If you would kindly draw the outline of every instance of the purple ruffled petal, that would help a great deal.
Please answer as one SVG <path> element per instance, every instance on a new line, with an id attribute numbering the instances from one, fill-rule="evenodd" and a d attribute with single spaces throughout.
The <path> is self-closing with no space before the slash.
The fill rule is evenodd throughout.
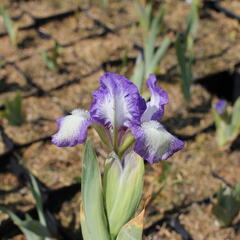
<path id="1" fill-rule="evenodd" d="M 151 98 L 149 102 L 147 104 L 147 108 L 145 112 L 143 114 L 141 120 L 142 122 L 146 122 L 152 120 L 160 120 L 162 117 L 164 113 L 164 105 L 168 103 L 168 94 L 161 88 L 157 86 L 156 85 L 157 80 L 155 75 L 151 74 L 148 79 L 147 81 L 147 85 L 150 90 L 151 94 Z"/>
<path id="2" fill-rule="evenodd" d="M 221 115 L 225 113 L 226 108 L 227 104 L 226 100 L 219 100 L 218 102 L 213 105 L 213 106 L 220 115 L 221 113 Z"/>
<path id="3" fill-rule="evenodd" d="M 159 122 L 155 121 L 151 121 L 147 122 L 144 122 L 141 127 L 135 126 L 132 130 L 133 134 L 135 138 L 135 142 L 134 151 L 150 163 L 155 163 L 164 160 L 168 158 L 176 152 L 180 150 L 184 147 L 184 142 L 175 137 L 166 130 L 164 128 Z"/>
<path id="4" fill-rule="evenodd" d="M 68 115 L 62 118 L 57 119 L 58 128 L 58 132 L 52 136 L 52 143 L 60 147 L 71 147 L 77 144 L 84 143 L 87 137 L 87 130 L 89 126 L 95 122 L 90 117 L 90 116 L 89 112 L 84 110 L 76 109 L 71 112 L 71 115 Z"/>
<path id="5" fill-rule="evenodd" d="M 90 113 L 92 118 L 99 122 L 111 130 L 115 128 L 128 127 L 132 125 L 139 125 L 141 116 L 146 109 L 146 105 L 145 101 L 141 98 L 137 88 L 133 83 L 123 76 L 118 75 L 113 73 L 105 73 L 100 79 L 100 89 L 93 93 L 94 101 L 91 107 Z"/>

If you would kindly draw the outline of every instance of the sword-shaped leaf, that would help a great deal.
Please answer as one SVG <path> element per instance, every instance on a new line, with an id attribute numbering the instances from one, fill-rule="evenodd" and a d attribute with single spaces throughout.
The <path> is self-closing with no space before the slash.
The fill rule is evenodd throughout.
<path id="1" fill-rule="evenodd" d="M 24 234 L 28 240 L 41 240 L 46 238 L 50 238 L 52 236 L 50 236 L 47 228 L 37 221 L 32 219 L 29 215 L 26 216 L 26 220 L 23 220 L 21 219 L 15 214 L 11 211 L 7 209 L 3 206 L 0 206 L 0 211 L 9 215 L 9 216 L 13 221 L 20 229 Z"/>
<path id="2" fill-rule="evenodd" d="M 7 9 L 5 7 L 1 6 L 0 7 L 0 14 L 3 18 L 3 21 L 7 31 L 10 39 L 13 46 L 16 46 L 17 44 L 17 27 L 14 26 L 11 19 Z"/>
<path id="3" fill-rule="evenodd" d="M 141 210 L 143 211 L 136 217 L 131 220 L 125 225 L 123 226 L 118 235 L 116 240 L 142 240 L 143 224 L 144 218 L 144 214 L 145 210 Z"/>
<path id="4" fill-rule="evenodd" d="M 100 172 L 98 164 L 95 153 L 93 149 L 90 140 L 86 142 L 83 158 L 82 189 L 82 202 L 83 206 L 82 219 L 83 219 L 82 226 L 82 231 L 84 235 L 85 233 L 84 240 L 110 240 L 110 237 L 108 231 L 106 218 L 104 210 L 103 197 L 101 178 Z"/>

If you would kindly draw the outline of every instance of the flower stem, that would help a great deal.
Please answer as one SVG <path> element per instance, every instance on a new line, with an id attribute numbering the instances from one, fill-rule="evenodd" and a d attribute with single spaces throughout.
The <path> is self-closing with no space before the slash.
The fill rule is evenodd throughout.
<path id="1" fill-rule="evenodd" d="M 110 137 L 108 136 L 108 132 L 99 124 L 94 124 L 93 127 L 95 129 L 99 136 L 102 142 L 106 145 L 108 149 L 111 149 L 112 145 L 111 140 L 110 142 Z"/>
<path id="2" fill-rule="evenodd" d="M 118 152 L 118 130 L 115 126 L 114 130 L 114 134 L 113 141 L 114 151 L 117 152 Z"/>
<path id="3" fill-rule="evenodd" d="M 128 136 L 121 146 L 120 147 L 118 151 L 118 156 L 121 157 L 126 150 L 133 144 L 135 140 L 133 136 Z"/>

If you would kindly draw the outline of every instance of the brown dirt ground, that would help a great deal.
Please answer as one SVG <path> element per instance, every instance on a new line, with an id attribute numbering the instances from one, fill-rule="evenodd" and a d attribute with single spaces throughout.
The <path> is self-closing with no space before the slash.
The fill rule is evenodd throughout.
<path id="1" fill-rule="evenodd" d="M 21 29 L 34 23 L 33 18 L 42 18 L 76 9 L 75 13 L 61 19 L 50 20 L 39 26 L 38 32 L 33 28 L 18 31 L 19 49 L 14 48 L 11 44 L 0 18 L 0 32 L 1 36 L 0 53 L 2 68 L 0 68 L 0 79 L 5 79 L 5 90 L 0 93 L 0 104 L 7 97 L 13 97 L 16 89 L 20 91 L 23 97 L 24 124 L 20 127 L 11 127 L 5 119 L 0 119 L 0 124 L 9 138 L 21 146 L 17 151 L 20 156 L 20 162 L 51 189 L 57 189 L 75 183 L 81 172 L 81 158 L 83 146 L 77 146 L 73 148 L 58 148 L 49 142 L 40 140 L 52 135 L 56 130 L 55 119 L 76 108 L 89 108 L 92 100 L 91 92 L 97 89 L 99 84 L 99 76 L 103 74 L 103 62 L 122 58 L 127 50 L 129 57 L 136 57 L 137 53 L 133 48 L 133 44 L 141 44 L 140 31 L 135 24 L 137 20 L 132 1 L 114 1 L 110 3 L 108 13 L 104 13 L 96 4 L 87 4 L 77 0 L 59 1 L 55 0 L 21 1 L 13 3 L 9 0 L 4 0 L 11 16 L 17 18 L 14 23 Z M 184 149 L 169 159 L 171 170 L 163 189 L 159 192 L 159 181 L 162 171 L 162 164 L 146 165 L 145 189 L 144 198 L 150 194 L 156 195 L 147 208 L 145 230 L 153 226 L 154 231 L 145 236 L 145 240 L 182 240 L 181 235 L 172 229 L 165 223 L 161 226 L 155 223 L 165 217 L 166 211 L 179 207 L 179 211 L 170 217 L 177 217 L 184 228 L 190 233 L 194 240 L 240 240 L 237 230 L 232 227 L 221 229 L 211 211 L 216 200 L 213 196 L 224 183 L 212 175 L 216 173 L 234 186 L 240 179 L 240 151 L 222 151 L 216 144 L 214 131 L 202 131 L 214 123 L 209 106 L 216 98 L 199 85 L 192 85 L 192 100 L 188 108 L 185 104 L 177 81 L 179 77 L 176 65 L 175 49 L 171 48 L 157 70 L 160 85 L 168 92 L 170 100 L 165 112 L 164 123 L 170 131 L 180 135 L 190 136 Z M 195 45 L 195 54 L 196 62 L 193 68 L 195 80 L 213 73 L 225 70 L 231 70 L 240 59 L 240 24 L 235 20 L 227 17 L 223 14 L 206 9 L 199 23 L 197 38 Z M 165 22 L 171 39 L 175 31 L 183 28 L 189 5 L 181 0 L 165 0 L 166 12 Z M 64 226 L 77 234 L 80 222 L 79 217 L 80 194 L 77 194 L 72 200 L 65 202 L 56 216 Z M 0 203 L 12 205 L 14 209 L 26 211 L 33 207 L 33 199 L 26 187 L 20 187 L 19 191 L 0 196 Z M 60 42 L 64 54 L 57 60 L 62 71 L 56 72 L 46 69 L 40 53 L 42 49 L 53 49 L 55 39 Z M 0 172 L 0 190 L 8 191 L 20 185 L 18 178 L 12 173 Z M 240 15 L 240 4 L 238 0 L 224 0 L 223 5 Z M 115 67 L 107 65 L 109 71 L 130 75 L 132 70 L 132 62 L 126 67 Z M 90 129 L 90 135 L 93 137 L 101 164 L 106 154 L 94 133 Z M 10 149 L 0 138 L 0 154 L 4 154 Z M 18 240 L 25 239 L 21 234 L 10 239 Z M 163 74 L 168 74 L 169 82 L 162 78 Z M 207 203 L 198 203 L 205 198 L 210 198 Z M 0 221 L 8 217 L 4 215 L 0 215 Z M 79 6 L 85 10 L 77 11 Z"/>

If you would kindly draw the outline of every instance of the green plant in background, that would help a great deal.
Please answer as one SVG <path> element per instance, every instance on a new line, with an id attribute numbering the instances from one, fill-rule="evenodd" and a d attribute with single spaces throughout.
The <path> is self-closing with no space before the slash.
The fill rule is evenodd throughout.
<path id="1" fill-rule="evenodd" d="M 30 190 L 34 198 L 36 203 L 36 207 L 40 224 L 44 227 L 47 234 L 47 236 L 43 239 L 46 240 L 50 240 L 50 234 L 47 227 L 47 223 L 45 217 L 43 205 L 41 194 L 38 183 L 37 182 L 34 176 L 30 174 L 31 183 L 30 186 Z"/>
<path id="2" fill-rule="evenodd" d="M 107 11 L 108 1 L 109 0 L 99 0 L 99 4 L 102 10 Z"/>
<path id="3" fill-rule="evenodd" d="M 221 100 L 214 104 L 212 108 L 212 111 L 215 122 L 216 130 L 216 136 L 219 146 L 225 146 L 232 143 L 238 136 L 240 133 L 240 96 L 236 101 L 232 109 L 228 108 L 227 107 L 227 103 L 225 100 Z"/>
<path id="4" fill-rule="evenodd" d="M 217 218 L 220 224 L 225 227 L 229 226 L 233 221 L 234 219 L 238 214 L 240 210 L 240 184 L 239 182 L 235 188 L 229 187 L 225 189 L 221 188 L 218 194 L 217 198 L 217 202 L 213 209 L 213 213 Z"/>
<path id="5" fill-rule="evenodd" d="M 121 58 L 121 74 L 127 73 L 126 72 L 125 68 L 126 70 L 128 66 L 128 50 L 127 46 L 124 50 L 123 54 Z"/>
<path id="6" fill-rule="evenodd" d="M 139 18 L 140 26 L 142 31 L 143 47 L 143 57 L 141 53 L 138 55 L 133 75 L 131 79 L 136 86 L 141 90 L 144 80 L 150 75 L 148 74 L 154 73 L 161 60 L 168 49 L 170 45 L 170 39 L 165 36 L 160 46 L 155 49 L 155 45 L 157 41 L 157 38 L 163 28 L 164 9 L 160 7 L 158 10 L 157 14 L 153 17 L 152 9 L 152 5 L 150 4 L 147 5 L 146 8 L 142 8 L 140 5 L 136 4 L 136 10 L 138 14 Z"/>
<path id="7" fill-rule="evenodd" d="M 60 56 L 61 56 L 63 51 L 62 52 L 62 48 L 57 40 L 56 42 L 55 40 L 55 44 L 53 48 L 48 52 L 45 50 L 41 50 L 41 54 L 43 59 L 43 61 L 45 65 L 48 69 L 53 71 L 57 71 L 59 67 L 58 64 L 58 60 Z"/>
<path id="8" fill-rule="evenodd" d="M 22 102 L 22 98 L 20 92 L 17 92 L 13 100 L 9 100 L 7 97 L 4 101 L 4 103 L 5 111 L 4 109 L 1 113 L 0 111 L 0 116 L 6 118 L 8 121 L 10 125 L 17 126 L 21 126 L 23 122 Z"/>
<path id="9" fill-rule="evenodd" d="M 180 34 L 177 35 L 177 38 L 175 44 L 176 52 L 178 63 L 180 69 L 181 75 L 180 82 L 181 80 L 181 87 L 184 97 L 184 98 L 187 103 L 191 100 L 191 95 L 190 91 L 192 82 L 193 75 L 192 73 L 193 51 L 194 39 L 196 34 L 198 23 L 198 12 L 199 4 L 198 0 L 193 0 L 189 14 L 187 18 L 186 29 L 184 33 Z"/>
<path id="10" fill-rule="evenodd" d="M 16 47 L 17 45 L 17 30 L 18 30 L 16 26 L 15 27 L 11 19 L 7 9 L 5 7 L 1 6 L 0 7 L 0 15 L 2 16 L 5 27 L 9 36 L 10 40 L 12 44 L 12 45 Z"/>
<path id="11" fill-rule="evenodd" d="M 166 181 L 168 176 L 169 176 L 171 170 L 171 166 L 170 163 L 166 162 L 163 162 L 162 165 L 162 171 L 159 181 L 159 183 L 164 183 L 164 185 Z"/>
<path id="12" fill-rule="evenodd" d="M 27 240 L 50 240 L 51 236 L 48 230 L 43 210 L 43 206 L 40 192 L 39 187 L 35 178 L 30 174 L 31 183 L 30 188 L 31 191 L 36 203 L 37 213 L 38 213 L 39 221 L 33 219 L 30 215 L 26 214 L 25 220 L 20 219 L 19 217 L 10 210 L 5 207 L 1 205 L 0 208 L 0 212 L 6 213 L 19 228 L 23 233 L 25 236 Z"/>

